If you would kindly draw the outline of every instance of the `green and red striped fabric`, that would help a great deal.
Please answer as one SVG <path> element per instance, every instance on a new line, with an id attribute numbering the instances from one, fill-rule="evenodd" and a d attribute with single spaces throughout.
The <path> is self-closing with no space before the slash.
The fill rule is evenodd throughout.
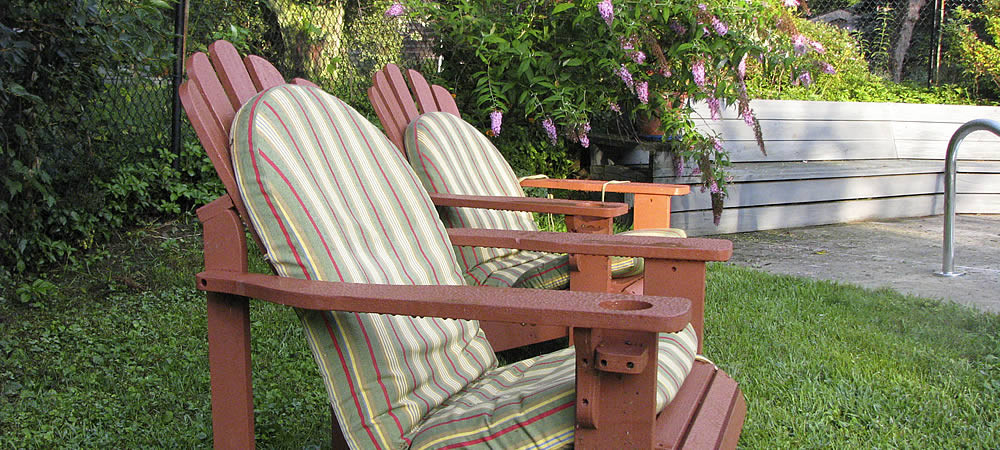
<path id="1" fill-rule="evenodd" d="M 437 212 L 407 162 L 375 127 L 342 101 L 316 88 L 282 85 L 259 94 L 238 111 L 232 130 L 234 170 L 252 223 L 262 239 L 267 254 L 279 275 L 318 280 L 409 285 L 424 284 L 461 285 L 465 280 Z M 555 446 L 572 440 L 573 407 L 560 407 L 573 398 L 573 375 L 572 350 L 497 369 L 493 352 L 476 321 L 298 310 L 309 343 L 346 439 L 354 448 L 401 448 L 415 446 L 443 447 L 465 443 L 500 443 L 504 446 Z M 666 403 L 690 369 L 696 345 L 690 326 L 682 333 L 661 336 L 658 400 Z M 486 416 L 505 419 L 493 423 Z"/>

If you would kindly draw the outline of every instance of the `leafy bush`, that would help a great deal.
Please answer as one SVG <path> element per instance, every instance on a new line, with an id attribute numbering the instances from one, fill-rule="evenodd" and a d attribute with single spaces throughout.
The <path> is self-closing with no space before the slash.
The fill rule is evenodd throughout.
<path id="1" fill-rule="evenodd" d="M 947 85 L 929 87 L 912 84 L 901 84 L 892 82 L 870 71 L 869 64 L 864 57 L 862 45 L 858 41 L 856 35 L 836 27 L 799 18 L 794 18 L 796 27 L 811 40 L 821 42 L 825 49 L 824 57 L 835 68 L 836 73 L 816 79 L 814 83 L 807 85 L 794 82 L 796 74 L 782 67 L 774 67 L 768 72 L 762 71 L 757 63 L 748 68 L 747 87 L 752 98 L 771 99 L 828 101 L 885 102 L 955 104 L 972 104 L 977 102 L 964 87 Z"/>
<path id="2" fill-rule="evenodd" d="M 108 79 L 134 79 L 134 85 L 154 82 L 152 73 L 164 72 L 171 62 L 171 5 L 162 0 L 129 0 L 118 2 L 79 0 L 69 2 L 12 0 L 0 12 L 0 63 L 5 69 L 0 74 L 0 213 L 0 264 L 17 272 L 34 271 L 42 265 L 72 257 L 77 250 L 107 236 L 117 226 L 131 224 L 150 214 L 172 213 L 190 207 L 193 200 L 203 201 L 212 184 L 202 184 L 204 155 L 192 157 L 189 147 L 181 159 L 149 146 L 152 131 L 126 123 L 107 114 L 118 106 L 106 102 L 133 96 L 128 86 L 109 89 Z M 169 127 L 164 116 L 164 131 Z"/>
<path id="3" fill-rule="evenodd" d="M 980 11 L 974 12 L 964 7 L 957 8 L 954 18 L 947 26 L 947 33 L 950 40 L 957 44 L 949 47 L 965 74 L 972 75 L 973 87 L 982 95 L 996 100 L 1000 99 L 1000 0 L 985 0 Z"/>

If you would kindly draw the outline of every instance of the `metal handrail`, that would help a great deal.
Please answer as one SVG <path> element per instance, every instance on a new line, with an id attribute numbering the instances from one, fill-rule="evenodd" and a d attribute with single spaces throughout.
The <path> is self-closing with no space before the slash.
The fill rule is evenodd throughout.
<path id="1" fill-rule="evenodd" d="M 954 233 L 956 190 L 956 173 L 957 149 L 968 134 L 977 131 L 989 131 L 1000 137 L 1000 122 L 988 119 L 976 119 L 963 124 L 953 135 L 949 143 L 946 155 L 945 176 L 945 201 L 942 270 L 934 274 L 944 277 L 957 277 L 965 274 L 965 272 L 954 272 Z"/>

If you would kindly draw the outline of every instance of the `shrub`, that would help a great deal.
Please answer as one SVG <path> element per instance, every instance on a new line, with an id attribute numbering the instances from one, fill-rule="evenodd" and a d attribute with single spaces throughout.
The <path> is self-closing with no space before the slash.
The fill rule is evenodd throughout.
<path id="1" fill-rule="evenodd" d="M 1000 31 L 1000 0 L 985 0 L 979 12 L 974 12 L 961 6 L 957 8 L 954 18 L 948 25 L 946 33 L 956 45 L 949 46 L 953 55 L 966 74 L 971 75 L 974 88 L 982 95 L 995 100 L 1000 99 Z"/>

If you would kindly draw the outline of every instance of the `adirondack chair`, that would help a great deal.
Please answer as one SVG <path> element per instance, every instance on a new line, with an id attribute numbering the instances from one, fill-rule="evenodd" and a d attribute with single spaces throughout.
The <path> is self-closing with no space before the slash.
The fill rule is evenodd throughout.
<path id="1" fill-rule="evenodd" d="M 409 87 L 399 66 L 390 64 L 374 75 L 369 98 L 385 130 L 397 147 L 404 152 L 436 205 L 443 206 L 442 217 L 448 227 L 498 228 L 515 230 L 536 231 L 537 227 L 528 212 L 516 212 L 508 202 L 484 201 L 483 196 L 524 197 L 521 186 L 631 193 L 635 195 L 635 228 L 626 233 L 668 237 L 685 237 L 684 231 L 669 228 L 670 196 L 688 193 L 688 186 L 645 183 L 616 184 L 593 180 L 517 179 L 508 163 L 487 138 L 462 120 L 453 96 L 443 87 L 429 84 L 418 71 L 408 70 Z M 541 254 L 503 249 L 455 248 L 468 282 L 489 285 L 557 289 L 568 287 L 572 290 L 643 293 L 643 264 L 640 258 L 610 258 L 595 256 L 579 256 L 569 259 L 564 255 Z M 485 322 L 483 326 L 491 336 L 502 336 L 501 348 L 516 347 L 559 336 L 565 330 L 536 328 L 531 336 L 520 332 L 518 325 Z M 622 212 L 608 208 L 599 214 L 583 212 L 566 216 L 567 229 L 576 232 L 611 234 L 613 216 Z M 669 294 L 690 298 L 694 303 L 696 328 L 702 338 L 703 298 L 681 285 Z M 539 199 L 530 211 L 541 212 L 544 200 Z M 568 270 L 572 263 L 587 269 L 575 271 Z"/>
<path id="2" fill-rule="evenodd" d="M 577 448 L 735 447 L 745 415 L 745 401 L 736 383 L 715 365 L 693 358 L 694 338 L 689 301 L 684 298 L 465 286 L 451 244 L 587 254 L 641 256 L 647 259 L 646 277 L 674 282 L 694 264 L 729 258 L 732 248 L 728 241 L 696 239 L 669 242 L 642 236 L 583 236 L 575 234 L 444 228 L 428 197 L 401 156 L 377 129 L 344 103 L 298 78 L 288 85 L 276 69 L 258 56 L 241 57 L 232 45 L 219 40 L 209 47 L 211 56 L 197 52 L 186 60 L 189 79 L 179 89 L 184 108 L 228 192 L 197 211 L 204 228 L 205 271 L 197 275 L 197 287 L 206 292 L 214 441 L 217 448 L 254 448 L 254 422 L 251 383 L 249 297 L 294 307 L 300 317 L 335 411 L 334 446 L 436 448 L 471 445 L 520 446 L 526 437 L 541 447 L 573 443 Z M 573 327 L 576 347 L 499 368 L 476 319 Z M 278 275 L 248 274 L 246 227 L 263 250 Z"/>

